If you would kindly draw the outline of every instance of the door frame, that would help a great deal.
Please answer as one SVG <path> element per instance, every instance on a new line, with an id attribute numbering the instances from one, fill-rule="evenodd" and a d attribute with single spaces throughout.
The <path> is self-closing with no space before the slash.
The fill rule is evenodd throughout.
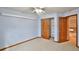
<path id="1" fill-rule="evenodd" d="M 76 47 L 79 47 L 78 44 L 78 16 L 79 15 L 76 14 L 72 15 L 66 16 L 67 18 L 72 16 L 76 16 L 76 27 L 77 25 L 76 30 Z"/>

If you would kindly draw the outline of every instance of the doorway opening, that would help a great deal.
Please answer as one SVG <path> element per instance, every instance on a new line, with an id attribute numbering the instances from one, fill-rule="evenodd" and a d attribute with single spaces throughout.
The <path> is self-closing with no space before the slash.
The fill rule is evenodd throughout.
<path id="1" fill-rule="evenodd" d="M 49 38 L 53 37 L 53 27 L 51 26 L 55 25 L 53 23 L 54 19 L 53 21 L 54 18 L 43 18 L 41 21 L 41 37 L 47 39 L 51 39 Z"/>
<path id="2" fill-rule="evenodd" d="M 77 19 L 77 13 L 76 15 L 72 15 L 65 17 L 60 17 L 59 20 L 59 42 L 64 42 L 69 41 L 72 45 L 76 47 L 77 45 L 78 47 L 78 32 Z"/>
<path id="3" fill-rule="evenodd" d="M 78 46 L 78 32 L 77 19 L 77 14 L 75 15 L 71 15 L 67 17 L 68 21 L 68 37 L 67 35 L 68 39 L 73 46 Z"/>

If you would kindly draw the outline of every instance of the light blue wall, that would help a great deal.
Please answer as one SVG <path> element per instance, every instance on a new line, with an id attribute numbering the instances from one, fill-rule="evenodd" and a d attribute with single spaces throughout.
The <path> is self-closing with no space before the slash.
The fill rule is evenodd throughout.
<path id="1" fill-rule="evenodd" d="M 41 37 L 41 18 L 42 20 L 41 16 L 38 16 L 38 36 Z"/>
<path id="2" fill-rule="evenodd" d="M 38 36 L 38 20 L 34 19 L 29 20 L 31 19 L 29 19 L 21 18 L 9 16 L 0 15 L 0 48 L 6 47 L 17 43 L 20 42 L 33 38 Z M 28 14 L 26 17 L 29 16 Z M 32 17 L 27 17 L 30 18 Z"/>
<path id="3" fill-rule="evenodd" d="M 38 22 L 37 21 L 24 19 L 17 18 L 4 16 L 0 16 L 0 26 L 1 30 L 0 31 L 1 37 L 0 41 L 1 39 L 0 43 L 2 41 L 4 45 L 4 41 L 5 41 L 5 45 L 7 45 L 7 46 L 12 44 L 16 44 L 14 43 L 22 41 L 24 40 L 27 40 L 34 37 L 37 37 L 38 33 L 38 27 L 37 29 L 38 25 Z"/>
<path id="4" fill-rule="evenodd" d="M 5 46 L 5 42 L 4 31 L 0 29 L 0 48 L 3 48 Z M 0 25 L 1 25 L 1 24 L 0 23 Z"/>

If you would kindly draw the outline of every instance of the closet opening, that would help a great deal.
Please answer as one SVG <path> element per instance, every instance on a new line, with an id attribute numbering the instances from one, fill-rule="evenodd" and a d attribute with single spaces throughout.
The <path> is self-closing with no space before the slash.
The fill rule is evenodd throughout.
<path id="1" fill-rule="evenodd" d="M 52 37 L 53 39 L 54 37 L 53 38 L 54 33 L 53 35 L 54 30 L 53 32 L 54 20 L 54 18 L 43 18 L 41 21 L 41 37 L 48 40 Z"/>

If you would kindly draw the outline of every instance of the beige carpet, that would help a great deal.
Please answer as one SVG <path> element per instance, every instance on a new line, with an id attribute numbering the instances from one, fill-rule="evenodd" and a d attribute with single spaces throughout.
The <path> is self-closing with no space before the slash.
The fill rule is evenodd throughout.
<path id="1" fill-rule="evenodd" d="M 60 43 L 53 42 L 53 39 L 47 40 L 46 40 L 42 38 L 39 38 L 32 40 L 22 44 L 9 48 L 4 51 L 78 51 L 79 49 L 79 48 L 77 48 L 73 46 L 68 42 Z"/>

